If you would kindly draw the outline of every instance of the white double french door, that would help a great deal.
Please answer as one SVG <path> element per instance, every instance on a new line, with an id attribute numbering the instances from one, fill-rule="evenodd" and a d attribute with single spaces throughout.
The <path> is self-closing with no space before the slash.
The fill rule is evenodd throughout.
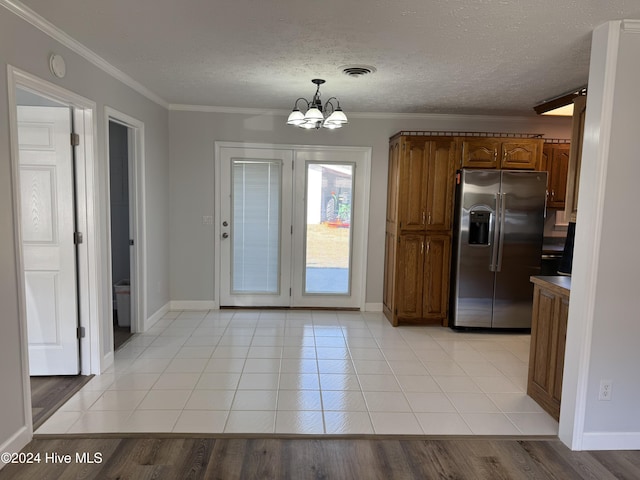
<path id="1" fill-rule="evenodd" d="M 250 147 L 219 144 L 217 149 L 216 172 L 219 207 L 216 211 L 220 306 L 340 307 L 359 308 L 363 299 L 366 219 L 369 150 L 331 147 Z"/>

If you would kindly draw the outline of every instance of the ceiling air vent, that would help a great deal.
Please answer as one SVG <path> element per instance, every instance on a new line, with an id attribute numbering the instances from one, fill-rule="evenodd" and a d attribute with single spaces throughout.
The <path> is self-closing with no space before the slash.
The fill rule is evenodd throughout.
<path id="1" fill-rule="evenodd" d="M 349 65 L 340 67 L 340 69 L 345 75 L 358 78 L 362 76 L 370 74 L 375 72 L 376 68 L 372 66 L 364 65 Z"/>

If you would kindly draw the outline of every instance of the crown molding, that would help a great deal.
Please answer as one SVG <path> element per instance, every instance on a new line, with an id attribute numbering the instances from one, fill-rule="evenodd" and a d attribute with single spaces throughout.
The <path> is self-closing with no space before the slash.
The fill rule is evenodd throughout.
<path id="1" fill-rule="evenodd" d="M 473 119 L 478 120 L 483 119 L 489 121 L 507 121 L 517 123 L 530 123 L 537 120 L 547 122 L 555 122 L 562 123 L 566 122 L 566 118 L 548 116 L 542 117 L 535 115 L 526 116 L 522 115 L 513 116 L 505 115 L 491 115 L 483 114 L 479 115 L 465 114 L 423 113 L 400 113 L 378 112 L 348 112 L 349 118 L 357 118 L 379 120 L 441 120 L 445 118 L 449 120 L 468 120 Z M 268 116 L 288 116 L 291 110 L 229 107 L 197 105 L 175 104 L 169 104 L 169 111 L 238 114 L 245 115 Z"/>
<path id="2" fill-rule="evenodd" d="M 640 33 L 640 20 L 636 20 L 626 19 L 622 21 L 621 30 L 626 33 Z"/>
<path id="3" fill-rule="evenodd" d="M 0 0 L 0 5 L 38 29 L 72 51 L 79 55 L 105 72 L 147 98 L 152 101 L 165 108 L 169 108 L 169 103 L 143 85 L 109 63 L 104 59 L 57 27 L 28 7 L 17 0 Z"/>

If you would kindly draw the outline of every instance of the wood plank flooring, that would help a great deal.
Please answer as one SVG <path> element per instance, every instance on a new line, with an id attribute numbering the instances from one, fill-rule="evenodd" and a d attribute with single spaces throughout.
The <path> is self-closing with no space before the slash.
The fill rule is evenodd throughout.
<path id="1" fill-rule="evenodd" d="M 93 375 L 86 376 L 78 375 L 73 376 L 30 376 L 32 408 L 33 426 L 35 430 L 41 426 L 54 412 L 93 377 Z"/>
<path id="2" fill-rule="evenodd" d="M 293 479 L 403 479 L 515 480 L 522 479 L 590 479 L 595 480 L 622 479 L 635 480 L 640 478 L 640 451 L 598 452 L 572 452 L 555 438 L 454 437 L 361 437 L 357 438 L 331 437 L 294 437 L 186 436 L 180 437 L 164 435 L 150 436 L 140 435 L 125 438 L 110 436 L 38 438 L 32 441 L 23 451 L 41 453 L 41 463 L 28 465 L 8 464 L 0 473 L 0 479 Z M 70 464 L 44 463 L 44 453 L 70 454 L 73 460 Z M 102 463 L 76 463 L 76 454 L 84 452 L 92 459 L 97 451 L 102 457 Z"/>

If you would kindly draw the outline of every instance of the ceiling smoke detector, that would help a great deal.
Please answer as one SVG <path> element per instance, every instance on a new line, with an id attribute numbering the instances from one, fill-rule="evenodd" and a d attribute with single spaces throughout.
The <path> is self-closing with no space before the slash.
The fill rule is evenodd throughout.
<path id="1" fill-rule="evenodd" d="M 376 72 L 376 68 L 372 66 L 364 65 L 347 65 L 339 68 L 344 74 L 348 76 L 357 78 Z"/>

